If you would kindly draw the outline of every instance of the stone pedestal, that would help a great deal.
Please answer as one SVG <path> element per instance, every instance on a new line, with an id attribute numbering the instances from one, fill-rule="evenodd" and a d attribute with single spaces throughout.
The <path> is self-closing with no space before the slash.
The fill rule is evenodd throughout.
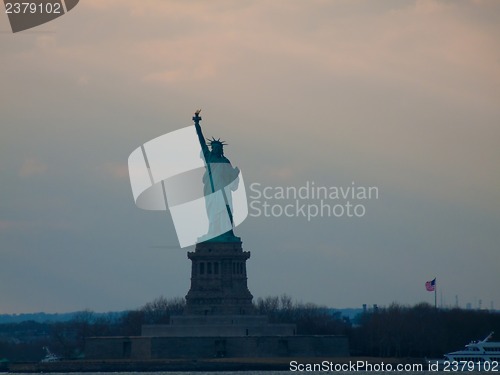
<path id="1" fill-rule="evenodd" d="M 267 316 L 256 315 L 252 302 L 253 297 L 248 288 L 247 283 L 246 262 L 250 257 L 250 252 L 242 250 L 242 241 L 237 237 L 232 237 L 232 241 L 208 241 L 197 244 L 194 252 L 188 252 L 188 258 L 192 261 L 191 286 L 186 298 L 186 308 L 183 315 L 171 317 L 170 324 L 166 325 L 143 325 L 142 330 L 142 336 L 157 337 L 224 337 L 247 336 L 290 336 L 295 335 L 295 324 L 270 324 Z"/>
<path id="2" fill-rule="evenodd" d="M 253 297 L 248 288 L 247 283 L 246 260 L 250 258 L 250 252 L 243 251 L 241 240 L 231 242 L 213 242 L 209 241 L 196 244 L 195 252 L 188 252 L 188 258 L 192 261 L 191 282 L 191 287 L 186 297 L 186 306 L 185 315 L 242 315 L 255 314 L 252 302 Z"/>

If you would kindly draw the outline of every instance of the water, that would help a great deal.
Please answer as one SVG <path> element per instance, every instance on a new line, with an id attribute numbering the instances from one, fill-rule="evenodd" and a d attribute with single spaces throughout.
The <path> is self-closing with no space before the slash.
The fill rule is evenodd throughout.
<path id="1" fill-rule="evenodd" d="M 280 375 L 303 374 L 330 374 L 343 375 L 341 374 L 351 375 L 355 373 L 361 375 L 386 374 L 396 374 L 419 375 L 437 375 L 452 374 L 455 372 L 429 371 L 404 371 L 400 372 L 394 371 L 374 371 L 370 372 L 364 371 L 351 372 L 339 371 L 340 372 L 332 371 L 318 372 L 306 371 L 302 372 L 296 371 L 297 372 L 287 371 L 237 371 L 215 372 L 112 372 L 108 373 L 96 372 L 76 372 L 70 374 L 72 375 L 103 375 L 107 374 L 120 375 L 218 375 L 216 374 L 225 375 L 259 375 L 263 374 L 268 375 Z M 464 372 L 471 375 L 475 374 L 484 374 L 484 372 Z M 44 373 L 44 375 L 61 375 L 61 373 Z M 17 373 L 17 375 L 33 375 L 33 373 Z M 7 374 L 5 373 L 0 373 L 1 374 Z"/>

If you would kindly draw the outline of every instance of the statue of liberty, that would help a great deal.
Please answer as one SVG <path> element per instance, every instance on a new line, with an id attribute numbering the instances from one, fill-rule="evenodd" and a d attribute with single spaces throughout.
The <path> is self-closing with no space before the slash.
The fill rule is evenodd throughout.
<path id="1" fill-rule="evenodd" d="M 202 110 L 197 110 L 193 119 L 201 147 L 206 169 L 203 178 L 205 203 L 209 222 L 208 234 L 199 239 L 200 242 L 210 240 L 214 241 L 226 242 L 239 241 L 239 238 L 234 235 L 233 230 L 234 225 L 233 216 L 232 196 L 231 192 L 236 190 L 238 186 L 240 169 L 236 167 L 234 169 L 229 160 L 225 157 L 223 147 L 227 144 L 219 139 L 212 138 L 211 140 L 207 139 L 210 149 L 203 135 L 200 124 L 201 118 L 199 115 Z"/>

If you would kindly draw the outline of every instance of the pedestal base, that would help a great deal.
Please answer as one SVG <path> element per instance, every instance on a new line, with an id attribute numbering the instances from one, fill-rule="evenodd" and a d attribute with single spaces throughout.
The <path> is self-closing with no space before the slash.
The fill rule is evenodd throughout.
<path id="1" fill-rule="evenodd" d="M 250 315 L 246 316 L 238 315 L 216 315 L 208 316 L 190 315 L 172 317 L 170 324 L 164 325 L 142 325 L 142 336 L 153 337 L 209 337 L 222 336 L 226 337 L 239 336 L 293 336 L 296 332 L 296 328 L 294 324 L 269 324 L 267 316 L 257 315 Z"/>

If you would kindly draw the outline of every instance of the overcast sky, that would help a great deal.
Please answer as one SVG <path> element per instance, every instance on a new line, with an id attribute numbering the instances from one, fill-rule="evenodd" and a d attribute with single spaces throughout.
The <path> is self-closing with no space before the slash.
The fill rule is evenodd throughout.
<path id="1" fill-rule="evenodd" d="M 0 313 L 63 312 L 84 309 L 107 311 L 137 308 L 159 296 L 185 296 L 190 286 L 190 264 L 185 249 L 180 249 L 169 212 L 143 211 L 134 205 L 127 169 L 127 158 L 135 148 L 160 135 L 191 125 L 193 110 L 202 108 L 204 134 L 226 140 L 225 154 L 243 173 L 249 195 L 249 185 L 302 187 L 308 180 L 323 186 L 378 186 L 380 198 L 365 201 L 366 215 L 360 218 L 249 217 L 235 230 L 252 256 L 247 263 L 250 289 L 255 298 L 286 293 L 298 300 L 341 308 L 375 304 L 434 302 L 434 294 L 425 291 L 424 283 L 437 276 L 439 303 L 479 306 L 500 308 L 500 1 L 454 1 L 317 1 L 239 1 L 83 0 L 72 11 L 48 24 L 12 35 L 6 14 L 0 15 Z"/>

